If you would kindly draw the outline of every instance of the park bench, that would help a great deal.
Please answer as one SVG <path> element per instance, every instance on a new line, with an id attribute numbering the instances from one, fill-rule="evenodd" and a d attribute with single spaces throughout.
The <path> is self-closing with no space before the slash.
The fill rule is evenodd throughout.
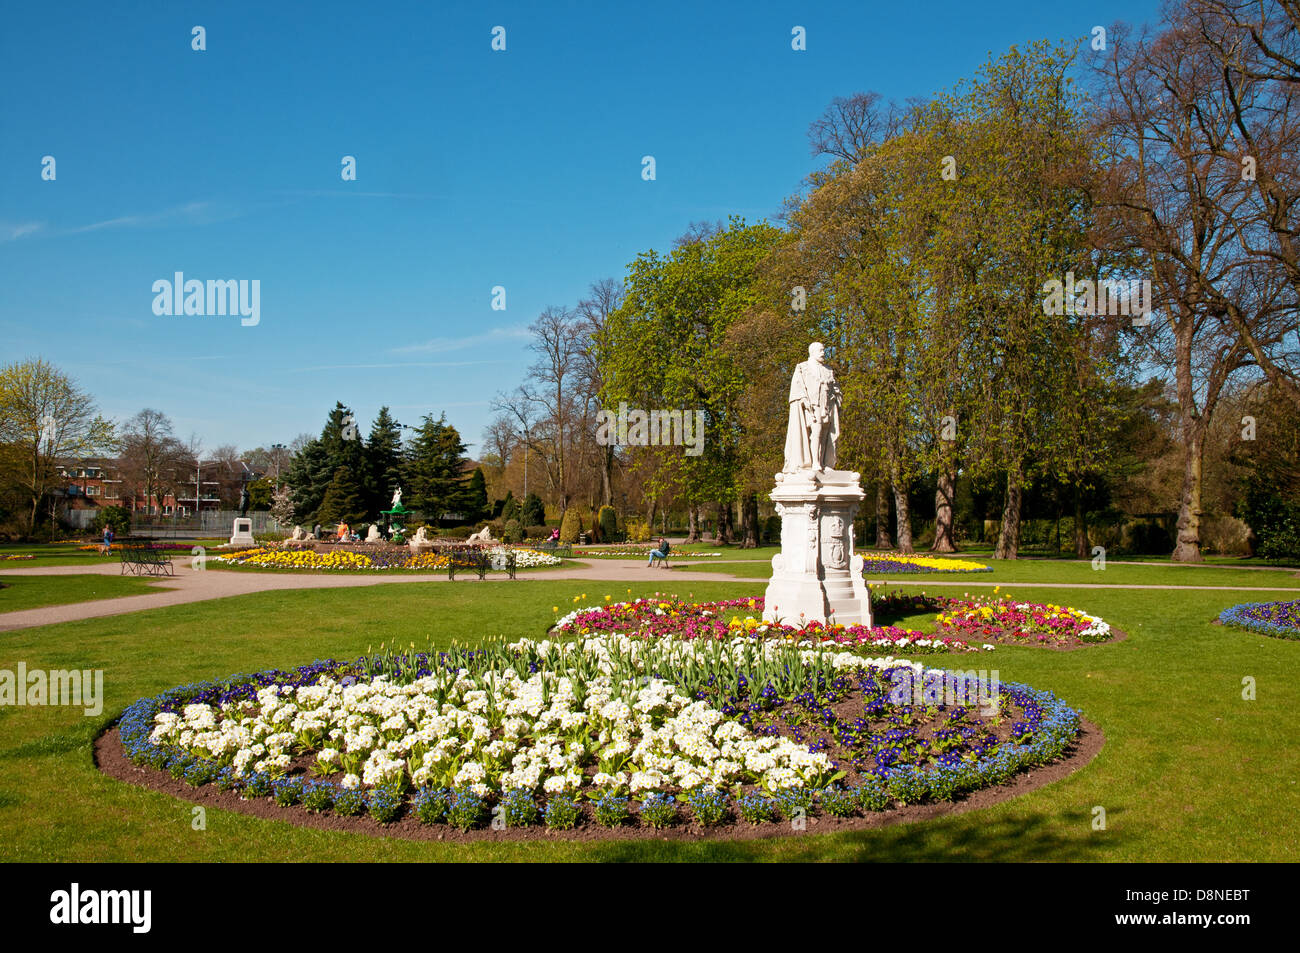
<path id="1" fill-rule="evenodd" d="M 462 557 L 467 557 L 471 564 L 469 567 L 456 565 L 457 550 L 447 551 L 448 563 L 448 579 L 454 581 L 458 569 L 476 572 L 480 580 L 484 580 L 489 569 L 501 570 L 507 572 L 510 579 L 516 579 L 517 558 L 514 550 L 508 549 L 502 554 L 494 554 L 482 549 L 477 549 L 467 553 L 460 551 Z"/>
<path id="2" fill-rule="evenodd" d="M 151 540 L 127 540 L 120 543 L 121 574 L 131 573 L 137 575 L 174 575 L 174 569 L 169 555 L 165 550 L 153 548 Z"/>

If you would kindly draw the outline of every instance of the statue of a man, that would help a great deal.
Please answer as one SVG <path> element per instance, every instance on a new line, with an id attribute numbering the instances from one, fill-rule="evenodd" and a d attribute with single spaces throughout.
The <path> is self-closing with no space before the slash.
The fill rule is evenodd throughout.
<path id="1" fill-rule="evenodd" d="M 839 409 L 842 402 L 842 394 L 833 373 L 824 363 L 824 347 L 819 341 L 809 345 L 809 359 L 797 365 L 793 373 L 789 397 L 789 414 L 784 456 L 783 472 L 793 472 L 803 469 L 818 471 L 834 468 L 836 461 L 836 444 L 839 434 Z"/>
<path id="2" fill-rule="evenodd" d="M 241 487 L 239 502 L 239 513 L 240 517 L 246 517 L 250 504 L 250 495 L 246 484 Z"/>

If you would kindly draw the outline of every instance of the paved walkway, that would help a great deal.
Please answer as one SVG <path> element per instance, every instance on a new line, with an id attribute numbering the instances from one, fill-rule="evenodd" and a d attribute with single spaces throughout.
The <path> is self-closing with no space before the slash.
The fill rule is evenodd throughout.
<path id="1" fill-rule="evenodd" d="M 172 560 L 177 575 L 155 580 L 159 590 L 143 594 L 0 613 L 0 631 L 88 619 L 275 590 L 342 588 L 391 584 L 448 583 L 447 573 L 332 574 L 211 570 L 197 571 L 191 568 L 189 556 Z M 641 559 L 623 560 L 603 559 L 557 570 L 520 572 L 518 580 L 588 580 L 594 582 L 665 582 L 675 577 L 671 569 L 649 569 Z M 31 567 L 0 571 L 0 581 L 7 576 L 80 575 L 119 575 L 119 563 L 103 563 L 87 566 Z M 736 576 L 715 572 L 676 575 L 687 582 L 704 581 L 736 582 Z M 471 571 L 461 571 L 453 584 L 476 584 L 481 580 Z M 511 582 L 502 572 L 487 575 L 487 582 Z"/>
<path id="2" fill-rule="evenodd" d="M 390 574 L 259 573 L 221 570 L 192 570 L 188 556 L 173 560 L 177 575 L 157 579 L 158 590 L 143 594 L 0 613 L 0 631 L 89 619 L 267 591 L 358 587 L 375 585 L 449 582 L 446 573 Z M 699 582 L 737 582 L 760 585 L 764 579 L 737 577 L 722 571 L 678 574 L 669 569 L 647 567 L 641 559 L 578 560 L 582 567 L 521 573 L 518 580 L 585 580 L 595 582 L 665 582 L 678 587 Z M 890 585 L 960 588 L 1017 588 L 1206 591 L 1261 593 L 1291 592 L 1300 597 L 1296 587 L 1269 587 L 982 581 L 905 578 L 874 580 Z M 119 563 L 101 563 L 87 566 L 30 567 L 0 570 L 0 580 L 7 576 L 80 575 L 120 575 Z M 479 579 L 468 572 L 460 574 L 455 584 L 477 584 Z M 487 582 L 510 582 L 504 574 L 489 574 Z"/>

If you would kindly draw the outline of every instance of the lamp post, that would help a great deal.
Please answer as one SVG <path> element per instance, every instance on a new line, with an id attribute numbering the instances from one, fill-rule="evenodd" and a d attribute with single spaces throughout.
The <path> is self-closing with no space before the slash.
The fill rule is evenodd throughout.
<path id="1" fill-rule="evenodd" d="M 280 487 L 280 481 L 282 457 L 287 448 L 284 444 L 277 443 L 270 446 L 273 452 L 272 457 L 275 467 L 275 488 L 278 493 Z"/>

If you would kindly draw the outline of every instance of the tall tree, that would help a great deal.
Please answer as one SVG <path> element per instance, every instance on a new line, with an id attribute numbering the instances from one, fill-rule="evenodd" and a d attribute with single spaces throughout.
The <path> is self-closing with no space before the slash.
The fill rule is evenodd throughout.
<path id="1" fill-rule="evenodd" d="M 426 519 L 436 523 L 447 513 L 465 512 L 466 504 L 466 479 L 464 475 L 466 449 L 456 428 L 447 423 L 444 414 L 435 420 L 431 415 L 425 415 L 414 436 L 407 442 L 403 475 L 404 502 L 423 512 Z"/>
<path id="2" fill-rule="evenodd" d="M 401 426 L 391 415 L 387 406 L 382 406 L 373 422 L 365 447 L 366 477 L 365 484 L 367 504 L 370 511 L 376 513 L 387 507 L 401 478 L 402 458 Z"/>
<path id="3" fill-rule="evenodd" d="M 26 529 L 29 536 L 34 533 L 42 504 L 57 481 L 57 464 L 64 458 L 80 456 L 110 448 L 114 442 L 114 431 L 111 423 L 100 416 L 90 395 L 79 388 L 74 380 L 43 359 L 14 362 L 0 369 L 0 444 L 10 445 L 21 462 L 15 469 L 15 476 L 27 500 Z"/>

